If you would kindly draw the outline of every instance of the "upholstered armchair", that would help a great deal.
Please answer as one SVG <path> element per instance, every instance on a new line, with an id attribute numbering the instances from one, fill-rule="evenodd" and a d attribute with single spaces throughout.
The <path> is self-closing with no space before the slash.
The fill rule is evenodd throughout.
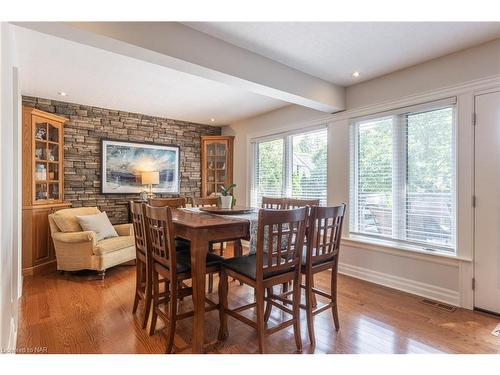
<path id="1" fill-rule="evenodd" d="M 76 217 L 77 216 L 94 215 L 101 212 L 95 207 L 82 207 L 76 208 L 63 209 L 49 215 L 49 223 L 57 260 L 57 269 L 64 271 L 73 271 L 89 269 L 98 271 L 102 278 L 104 278 L 105 270 L 116 265 L 136 259 L 135 246 L 135 242 L 132 224 L 122 224 L 113 226 L 119 236 L 96 241 L 96 232 L 90 231 L 83 231 Z"/>

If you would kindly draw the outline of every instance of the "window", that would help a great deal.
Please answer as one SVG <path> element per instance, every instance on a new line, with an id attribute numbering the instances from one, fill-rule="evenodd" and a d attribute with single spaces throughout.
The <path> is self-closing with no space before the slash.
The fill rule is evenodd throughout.
<path id="1" fill-rule="evenodd" d="M 455 252 L 455 193 L 454 98 L 431 106 L 422 106 L 404 109 L 380 116 L 351 121 L 350 234 L 401 242 L 433 251 L 437 250 L 451 252 Z"/>
<path id="2" fill-rule="evenodd" d="M 251 206 L 260 207 L 263 196 L 280 197 L 290 197 L 306 199 L 320 199 L 320 204 L 325 205 L 327 193 L 327 129 L 323 127 L 318 130 L 295 134 L 286 134 L 255 141 L 253 145 L 253 171 L 251 185 Z"/>

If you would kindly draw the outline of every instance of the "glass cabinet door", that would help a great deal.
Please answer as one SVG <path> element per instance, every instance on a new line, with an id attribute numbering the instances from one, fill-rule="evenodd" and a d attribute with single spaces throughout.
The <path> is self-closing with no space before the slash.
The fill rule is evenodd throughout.
<path id="1" fill-rule="evenodd" d="M 220 187 L 227 184 L 227 162 L 228 146 L 227 141 L 215 141 L 207 142 L 205 151 L 206 159 L 206 163 L 205 167 L 206 173 L 205 179 L 206 187 L 206 195 L 209 196 L 214 193 L 220 193 Z"/>
<path id="2" fill-rule="evenodd" d="M 60 155 L 61 130 L 60 124 L 50 122 L 42 118 L 34 117 L 34 128 L 33 126 L 34 136 L 34 203 L 41 203 L 50 200 L 61 200 L 60 182 L 62 176 Z"/>

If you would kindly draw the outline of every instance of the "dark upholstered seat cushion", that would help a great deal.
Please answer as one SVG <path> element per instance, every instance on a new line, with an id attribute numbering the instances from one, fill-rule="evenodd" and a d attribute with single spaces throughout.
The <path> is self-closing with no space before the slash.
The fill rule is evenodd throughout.
<path id="1" fill-rule="evenodd" d="M 190 248 L 190 241 L 180 238 L 176 238 L 175 241 L 175 246 L 177 251 L 189 250 Z"/>
<path id="2" fill-rule="evenodd" d="M 177 251 L 176 254 L 177 273 L 182 273 L 189 272 L 191 268 L 191 262 L 190 253 L 188 249 L 183 251 Z M 223 258 L 215 254 L 208 252 L 206 260 L 206 266 L 213 266 L 222 263 Z"/>
<path id="3" fill-rule="evenodd" d="M 301 266 L 303 267 L 307 266 L 306 265 L 307 245 L 304 245 L 303 248 L 301 256 Z M 318 264 L 325 263 L 331 260 L 332 259 L 325 260 L 313 259 L 313 266 L 320 265 Z"/>
<path id="4" fill-rule="evenodd" d="M 304 245 L 303 250 L 301 256 L 301 263 L 303 267 L 304 265 L 305 267 L 306 263 L 307 245 Z M 322 263 L 323 263 L 327 262 L 325 260 L 313 259 L 312 265 L 315 266 Z M 314 255 L 314 252 L 313 253 Z"/>
<path id="5" fill-rule="evenodd" d="M 253 280 L 256 280 L 256 255 L 254 254 L 249 255 L 227 259 L 222 263 L 223 266 L 233 271 L 243 275 Z M 274 272 L 266 274 L 266 278 L 274 276 L 288 272 L 288 270 L 283 270 L 285 271 Z M 264 264 L 267 265 L 267 255 L 264 258 Z"/>

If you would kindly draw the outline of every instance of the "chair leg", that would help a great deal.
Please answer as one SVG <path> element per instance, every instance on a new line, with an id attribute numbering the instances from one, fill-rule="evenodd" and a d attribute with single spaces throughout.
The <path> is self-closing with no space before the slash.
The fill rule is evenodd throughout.
<path id="1" fill-rule="evenodd" d="M 177 291 L 178 283 L 170 283 L 170 301 L 169 306 L 170 304 L 169 315 L 169 328 L 167 336 L 167 340 L 166 351 L 167 354 L 172 352 L 175 333 L 176 328 L 177 314 Z"/>
<path id="2" fill-rule="evenodd" d="M 337 332 L 340 328 L 339 318 L 338 313 L 337 290 L 337 266 L 336 264 L 332 270 L 331 283 L 331 296 L 333 305 L 332 306 L 332 312 L 335 328 Z"/>
<path id="3" fill-rule="evenodd" d="M 213 286 L 214 278 L 212 273 L 208 274 L 208 293 L 212 293 L 213 291 Z"/>
<path id="4" fill-rule="evenodd" d="M 272 304 L 271 304 L 268 302 L 266 302 L 265 312 L 264 317 L 265 323 L 267 323 L 271 314 L 272 310 Z M 267 293 L 267 297 L 270 298 L 270 297 L 273 293 L 273 287 L 271 287 L 266 289 Z"/>
<path id="5" fill-rule="evenodd" d="M 258 341 L 259 353 L 264 354 L 264 335 L 265 331 L 264 308 L 264 289 L 257 285 L 256 289 L 256 297 L 257 327 L 256 325 Z"/>
<path id="6" fill-rule="evenodd" d="M 142 328 L 144 329 L 146 328 L 150 313 L 152 300 L 152 289 L 151 270 L 147 268 L 149 266 L 145 265 L 146 278 L 145 291 L 145 299 L 144 316 L 142 324 Z"/>
<path id="7" fill-rule="evenodd" d="M 312 298 L 311 296 L 312 305 L 315 309 L 317 306 L 317 302 L 316 295 L 313 291 L 312 294 Z M 314 288 L 314 274 L 312 277 L 311 284 L 311 288 Z"/>
<path id="8" fill-rule="evenodd" d="M 293 284 L 293 313 L 294 325 L 293 323 L 294 334 L 297 350 L 298 353 L 302 352 L 302 343 L 300 329 L 300 309 L 301 289 L 300 285 L 301 277 L 300 273 L 301 272 L 297 271 Z"/>
<path id="9" fill-rule="evenodd" d="M 228 294 L 228 278 L 223 268 L 219 274 L 219 316 L 220 324 L 218 336 L 218 340 L 222 341 L 226 339 L 228 335 L 227 321 L 227 317 L 226 310 L 228 307 L 228 302 L 227 298 Z"/>
<path id="10" fill-rule="evenodd" d="M 134 314 L 136 313 L 139 302 L 139 289 L 141 288 L 142 280 L 142 269 L 143 263 L 139 261 L 137 262 L 136 263 L 136 281 L 135 294 L 132 312 Z"/>
<path id="11" fill-rule="evenodd" d="M 104 280 L 105 276 L 105 274 L 106 270 L 102 270 L 98 272 L 99 278 L 100 276 L 101 280 Z"/>
<path id="12" fill-rule="evenodd" d="M 313 296 L 314 292 L 312 290 L 312 275 L 306 275 L 305 287 L 306 307 L 306 314 L 309 339 L 312 346 L 315 346 L 314 319 L 313 321 Z"/>
<path id="13" fill-rule="evenodd" d="M 159 307 L 159 285 L 158 274 L 153 268 L 152 273 L 153 300 L 152 303 L 152 312 L 150 329 L 149 334 L 151 336 L 154 334 L 156 326 L 158 315 L 157 310 Z"/>

